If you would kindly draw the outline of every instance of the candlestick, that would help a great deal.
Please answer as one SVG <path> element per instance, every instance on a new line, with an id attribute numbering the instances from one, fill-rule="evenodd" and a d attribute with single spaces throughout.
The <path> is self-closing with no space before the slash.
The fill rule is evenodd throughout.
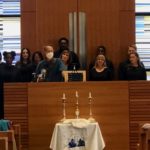
<path id="1" fill-rule="evenodd" d="M 62 117 L 61 122 L 64 122 L 66 119 L 66 97 L 64 92 L 63 94 L 62 100 L 63 108 L 63 119 Z"/>
<path id="2" fill-rule="evenodd" d="M 76 119 L 79 119 L 79 112 L 80 114 L 79 107 L 79 102 L 78 98 L 79 98 L 78 92 L 77 90 L 75 94 L 76 98 L 76 110 L 75 111 Z"/>
<path id="3" fill-rule="evenodd" d="M 78 92 L 77 90 L 75 94 L 76 98 L 78 98 L 79 97 Z"/>
<path id="4" fill-rule="evenodd" d="M 92 109 L 92 99 L 91 92 L 89 92 L 89 98 L 88 96 L 89 102 L 89 116 L 88 120 L 90 120 L 90 122 L 95 122 L 95 119 L 93 118 Z"/>
<path id="5" fill-rule="evenodd" d="M 66 99 L 65 93 L 63 93 L 63 95 L 62 99 Z"/>
<path id="6" fill-rule="evenodd" d="M 89 93 L 89 97 L 87 98 L 92 98 L 91 93 L 90 91 Z"/>

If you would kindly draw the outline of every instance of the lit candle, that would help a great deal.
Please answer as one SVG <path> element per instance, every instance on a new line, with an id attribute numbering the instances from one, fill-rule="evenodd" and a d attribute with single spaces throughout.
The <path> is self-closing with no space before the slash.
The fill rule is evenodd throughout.
<path id="1" fill-rule="evenodd" d="M 65 94 L 64 92 L 63 94 L 63 98 L 61 99 L 66 99 Z"/>
<path id="2" fill-rule="evenodd" d="M 89 98 L 92 98 L 91 93 L 90 91 L 89 94 Z"/>
<path id="3" fill-rule="evenodd" d="M 76 96 L 77 99 L 79 97 L 78 92 L 77 90 L 75 94 Z"/>

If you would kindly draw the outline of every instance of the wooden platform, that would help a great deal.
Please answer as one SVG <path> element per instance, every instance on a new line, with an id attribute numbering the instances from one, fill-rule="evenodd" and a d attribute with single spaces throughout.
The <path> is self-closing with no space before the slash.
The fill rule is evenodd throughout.
<path id="1" fill-rule="evenodd" d="M 67 103 L 66 107 L 67 117 L 71 118 L 75 117 L 74 113 L 75 109 L 75 91 L 77 90 L 79 93 L 80 113 L 81 117 L 88 118 L 89 111 L 88 100 L 88 93 L 91 92 L 94 100 L 93 111 L 94 116 L 99 123 L 106 143 L 106 147 L 105 150 L 136 150 L 139 143 L 139 136 L 138 131 L 139 123 L 144 122 L 150 121 L 150 82 L 138 81 L 140 82 L 122 82 L 113 81 L 111 82 L 79 82 L 57 83 L 35 83 L 23 84 L 19 83 L 11 84 L 5 84 L 5 117 L 14 121 L 21 124 L 22 128 L 22 144 L 24 149 L 33 150 L 48 150 L 51 138 L 52 133 L 55 123 L 61 119 L 62 115 L 62 103 L 61 98 L 63 93 L 65 93 L 67 98 Z"/>

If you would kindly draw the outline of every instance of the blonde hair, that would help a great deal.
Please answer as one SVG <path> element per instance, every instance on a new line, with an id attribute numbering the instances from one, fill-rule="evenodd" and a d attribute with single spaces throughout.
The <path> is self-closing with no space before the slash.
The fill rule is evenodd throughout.
<path id="1" fill-rule="evenodd" d="M 95 67 L 97 67 L 98 66 L 97 61 L 100 59 L 102 59 L 104 62 L 103 66 L 106 67 L 107 67 L 106 63 L 106 59 L 104 55 L 102 54 L 98 54 L 100 55 L 97 55 L 95 62 L 94 68 Z"/>

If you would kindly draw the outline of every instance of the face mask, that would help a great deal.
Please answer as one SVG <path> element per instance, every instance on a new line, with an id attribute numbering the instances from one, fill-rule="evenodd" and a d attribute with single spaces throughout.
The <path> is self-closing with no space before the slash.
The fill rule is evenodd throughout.
<path id="1" fill-rule="evenodd" d="M 50 60 L 53 58 L 54 53 L 53 52 L 50 52 L 46 53 L 46 57 L 49 61 Z"/>

